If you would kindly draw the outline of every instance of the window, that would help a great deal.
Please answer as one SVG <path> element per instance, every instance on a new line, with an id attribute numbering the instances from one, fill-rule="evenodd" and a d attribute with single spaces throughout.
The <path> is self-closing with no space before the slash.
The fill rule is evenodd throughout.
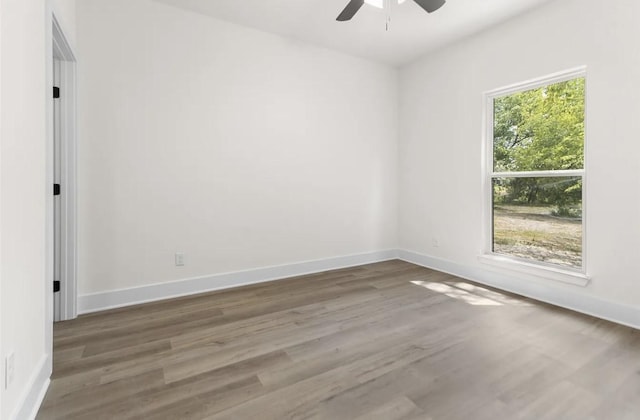
<path id="1" fill-rule="evenodd" d="M 486 190 L 488 229 L 488 250 L 490 255 L 506 257 L 508 261 L 532 263 L 536 266 L 579 272 L 584 272 L 584 226 L 583 222 L 585 111 L 585 69 L 580 69 L 487 94 L 488 145 Z"/>

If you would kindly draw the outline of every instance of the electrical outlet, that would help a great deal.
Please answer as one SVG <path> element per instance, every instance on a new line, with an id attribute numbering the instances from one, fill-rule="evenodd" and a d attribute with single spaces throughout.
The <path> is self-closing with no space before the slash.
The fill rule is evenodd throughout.
<path id="1" fill-rule="evenodd" d="M 184 266 L 185 264 L 185 254 L 181 252 L 177 252 L 175 255 L 175 265 L 178 266 Z"/>
<path id="2" fill-rule="evenodd" d="M 14 354 L 12 351 L 5 359 L 5 389 L 8 389 L 11 384 L 12 383 L 14 378 L 15 362 Z"/>

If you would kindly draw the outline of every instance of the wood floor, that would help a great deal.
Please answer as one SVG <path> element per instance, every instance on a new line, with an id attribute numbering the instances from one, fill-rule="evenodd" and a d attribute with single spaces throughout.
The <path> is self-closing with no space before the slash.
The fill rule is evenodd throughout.
<path id="1" fill-rule="evenodd" d="M 640 420 L 640 332 L 628 328 L 478 286 L 469 282 L 397 260 L 237 289 L 98 313 L 54 326 L 54 369 L 52 383 L 37 419 L 375 419 L 627 419 Z"/>

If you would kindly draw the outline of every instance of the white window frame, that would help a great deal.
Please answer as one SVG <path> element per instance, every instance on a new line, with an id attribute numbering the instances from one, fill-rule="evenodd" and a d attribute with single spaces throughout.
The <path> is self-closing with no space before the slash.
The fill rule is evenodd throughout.
<path id="1" fill-rule="evenodd" d="M 587 117 L 586 90 L 587 68 L 583 66 L 486 92 L 484 94 L 484 124 L 483 159 L 483 225 L 484 249 L 479 258 L 481 262 L 500 268 L 580 286 L 586 286 L 590 280 L 587 274 L 587 169 L 586 154 L 587 148 Z M 585 121 L 584 162 L 583 169 L 579 170 L 534 171 L 530 172 L 494 172 L 493 151 L 494 119 L 494 99 L 501 97 L 575 79 L 585 78 Z M 582 196 L 582 268 L 572 268 L 493 252 L 493 187 L 493 179 L 503 177 L 509 178 L 520 177 L 565 177 L 568 176 L 581 176 L 583 181 Z"/>

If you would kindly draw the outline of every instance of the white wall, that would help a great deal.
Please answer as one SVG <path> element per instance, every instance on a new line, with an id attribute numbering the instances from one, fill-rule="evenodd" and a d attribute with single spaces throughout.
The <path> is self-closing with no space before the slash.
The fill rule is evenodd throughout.
<path id="1" fill-rule="evenodd" d="M 638 312 L 640 293 L 638 262 L 640 255 L 640 141 L 640 51 L 638 47 L 640 3 L 634 0 L 616 0 L 606 4 L 593 0 L 558 0 L 493 29 L 448 47 L 406 68 L 401 72 L 400 213 L 400 247 L 430 257 L 433 264 L 453 268 L 473 276 L 487 267 L 477 259 L 483 248 L 482 190 L 483 92 L 581 65 L 588 65 L 587 120 L 587 234 L 588 246 L 587 269 L 593 280 L 587 288 L 564 285 L 550 281 L 525 277 L 511 272 L 500 271 L 501 286 L 520 291 L 527 289 L 531 294 L 550 300 L 556 299 L 579 309 L 610 317 L 611 303 Z M 440 248 L 432 247 L 432 238 L 439 238 Z M 640 327 L 640 316 L 635 320 Z"/>
<path id="2" fill-rule="evenodd" d="M 2 129 L 3 125 L 2 112 L 2 61 L 3 57 L 2 50 L 3 28 L 3 2 L 0 0 L 0 267 L 2 266 L 2 210 L 3 197 L 2 192 L 2 179 L 3 181 L 2 164 L 3 149 L 2 142 Z M 4 359 L 5 355 L 4 345 L 3 322 L 4 316 L 2 306 L 0 306 L 0 378 L 2 378 L 6 375 Z M 4 386 L 0 391 L 0 419 L 3 415 L 4 398 Z M 3 274 L 1 268 L 0 270 L 0 305 L 2 305 L 3 299 Z"/>
<path id="3" fill-rule="evenodd" d="M 1 63 L 0 96 L 0 264 L 1 294 L 0 301 L 2 373 L 0 418 L 9 419 L 13 414 L 25 418 L 21 408 L 29 409 L 48 376 L 50 365 L 45 309 L 45 298 L 51 298 L 51 284 L 44 281 L 47 267 L 45 222 L 47 205 L 46 160 L 46 103 L 47 93 L 45 52 L 46 4 L 39 0 L 1 0 L 0 5 L 2 9 L 0 25 L 0 59 Z M 4 390 L 4 359 L 12 351 L 15 356 L 14 382 Z"/>
<path id="4" fill-rule="evenodd" d="M 75 50 L 77 41 L 76 40 L 76 0 L 51 0 L 52 2 L 53 12 L 58 20 L 59 23 L 71 48 Z"/>
<path id="5" fill-rule="evenodd" d="M 397 70 L 146 0 L 85 0 L 77 3 L 79 72 L 79 295 L 84 295 L 213 274 L 396 248 L 397 216 L 396 172 L 397 156 Z M 174 267 L 174 252 L 186 252 L 186 267 Z"/>

